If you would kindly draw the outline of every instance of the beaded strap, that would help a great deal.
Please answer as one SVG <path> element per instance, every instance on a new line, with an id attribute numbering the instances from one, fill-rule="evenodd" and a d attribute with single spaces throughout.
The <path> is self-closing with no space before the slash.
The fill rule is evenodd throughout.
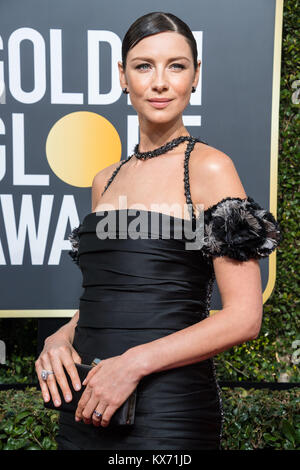
<path id="1" fill-rule="evenodd" d="M 131 155 L 126 159 L 122 160 L 120 164 L 114 171 L 108 181 L 101 195 L 102 196 L 113 180 L 116 175 L 119 171 L 121 167 L 131 159 L 133 155 Z"/>
<path id="2" fill-rule="evenodd" d="M 208 143 L 195 137 L 192 137 L 188 143 L 185 153 L 184 164 L 184 187 L 187 205 L 188 205 L 188 209 L 192 218 L 193 224 L 195 224 L 196 218 L 196 217 L 192 200 L 191 195 L 190 187 L 189 168 L 189 162 L 191 153 L 197 141 L 206 144 Z"/>

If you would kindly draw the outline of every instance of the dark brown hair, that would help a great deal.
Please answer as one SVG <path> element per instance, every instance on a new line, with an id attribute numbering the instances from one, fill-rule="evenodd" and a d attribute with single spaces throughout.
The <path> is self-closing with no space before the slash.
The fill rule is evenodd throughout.
<path id="1" fill-rule="evenodd" d="M 151 35 L 166 31 L 173 31 L 183 35 L 190 45 L 193 57 L 195 72 L 198 66 L 197 61 L 198 54 L 196 42 L 192 32 L 186 23 L 176 16 L 170 13 L 160 12 L 152 12 L 139 17 L 130 27 L 124 37 L 122 44 L 122 61 L 124 70 L 125 70 L 128 51 L 132 48 L 142 39 Z"/>

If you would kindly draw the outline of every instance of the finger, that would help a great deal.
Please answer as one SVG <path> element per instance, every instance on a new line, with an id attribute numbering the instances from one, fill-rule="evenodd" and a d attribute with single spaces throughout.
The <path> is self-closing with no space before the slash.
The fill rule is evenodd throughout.
<path id="1" fill-rule="evenodd" d="M 92 421 L 94 426 L 99 427 L 101 424 L 102 417 L 104 413 L 105 407 L 99 403 L 95 410 L 93 412 L 92 417 Z"/>
<path id="2" fill-rule="evenodd" d="M 82 360 L 81 358 L 75 349 L 72 347 L 71 353 L 73 361 L 76 363 L 77 363 L 81 364 Z"/>
<path id="3" fill-rule="evenodd" d="M 79 421 L 84 418 L 83 417 L 82 412 L 86 404 L 89 400 L 92 393 L 92 391 L 90 387 L 87 387 L 82 394 L 82 395 L 78 403 L 77 410 L 76 408 L 75 415 L 75 420 L 78 421 Z"/>
<path id="4" fill-rule="evenodd" d="M 106 427 L 109 425 L 111 418 L 118 408 L 118 407 L 112 405 L 108 405 L 105 409 L 101 420 L 101 426 Z"/>
<path id="5" fill-rule="evenodd" d="M 95 372 L 95 367 L 93 367 L 88 373 L 84 380 L 83 379 L 82 385 L 88 385 L 89 382 L 92 377 L 94 376 Z"/>
<path id="6" fill-rule="evenodd" d="M 37 360 L 35 364 L 36 371 L 40 386 L 42 395 L 45 402 L 48 402 L 50 399 L 50 393 L 47 384 L 41 377 L 42 370 L 42 366 L 40 360 Z"/>
<path id="7" fill-rule="evenodd" d="M 71 379 L 73 387 L 77 391 L 81 389 L 81 383 L 79 375 L 76 367 L 71 354 L 68 354 L 62 358 L 62 363 Z"/>
<path id="8" fill-rule="evenodd" d="M 47 385 L 51 395 L 53 402 L 55 406 L 60 406 L 61 404 L 61 399 L 57 387 L 55 376 L 56 375 L 52 374 L 48 376 L 47 381 Z M 53 370 L 51 362 L 47 354 L 44 354 L 42 358 L 42 368 L 48 370 Z"/>
<path id="9" fill-rule="evenodd" d="M 98 405 L 99 407 L 99 396 L 97 396 L 93 393 L 92 393 L 89 400 L 86 403 L 82 411 L 82 415 L 84 419 L 90 420 L 90 422 L 92 422 L 94 410 L 95 410 Z M 105 409 L 106 404 L 102 402 L 101 407 L 102 405 Z"/>
<path id="10" fill-rule="evenodd" d="M 101 363 L 97 364 L 97 366 L 95 366 L 91 369 L 82 383 L 83 385 L 87 385 L 91 379 L 99 369 L 103 365 L 101 360 Z"/>
<path id="11" fill-rule="evenodd" d="M 64 398 L 66 402 L 70 402 L 72 399 L 72 393 L 69 386 L 63 367 L 62 368 L 61 358 L 56 356 L 53 356 L 51 360 L 53 369 L 55 376 L 56 381 L 58 384 L 64 396 Z"/>

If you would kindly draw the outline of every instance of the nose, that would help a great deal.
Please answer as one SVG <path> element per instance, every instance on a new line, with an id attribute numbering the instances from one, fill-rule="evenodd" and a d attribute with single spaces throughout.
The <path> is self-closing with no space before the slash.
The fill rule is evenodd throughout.
<path id="1" fill-rule="evenodd" d="M 169 86 L 163 70 L 157 68 L 153 76 L 152 87 L 153 90 L 156 90 L 160 92 L 165 90 L 168 89 Z"/>

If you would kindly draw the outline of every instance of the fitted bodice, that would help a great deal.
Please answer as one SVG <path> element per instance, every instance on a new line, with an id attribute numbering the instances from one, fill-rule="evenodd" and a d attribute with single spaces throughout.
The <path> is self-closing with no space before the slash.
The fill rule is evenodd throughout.
<path id="1" fill-rule="evenodd" d="M 80 243 L 78 252 L 79 266 L 82 271 L 84 291 L 80 299 L 80 313 L 79 326 L 134 328 L 162 328 L 181 329 L 201 320 L 208 312 L 209 293 L 214 274 L 210 258 L 205 257 L 201 250 L 186 249 L 186 240 L 182 224 L 182 238 L 174 238 L 179 234 L 180 220 L 174 217 L 149 211 L 143 211 L 143 221 L 147 218 L 148 232 L 140 232 L 140 238 L 132 238 L 137 232 L 129 228 L 137 217 L 126 210 L 108 211 L 116 223 L 115 230 L 105 231 L 101 223 L 105 216 L 91 213 L 86 216 L 79 229 Z M 120 227 L 122 217 L 124 222 L 122 231 Z"/>

